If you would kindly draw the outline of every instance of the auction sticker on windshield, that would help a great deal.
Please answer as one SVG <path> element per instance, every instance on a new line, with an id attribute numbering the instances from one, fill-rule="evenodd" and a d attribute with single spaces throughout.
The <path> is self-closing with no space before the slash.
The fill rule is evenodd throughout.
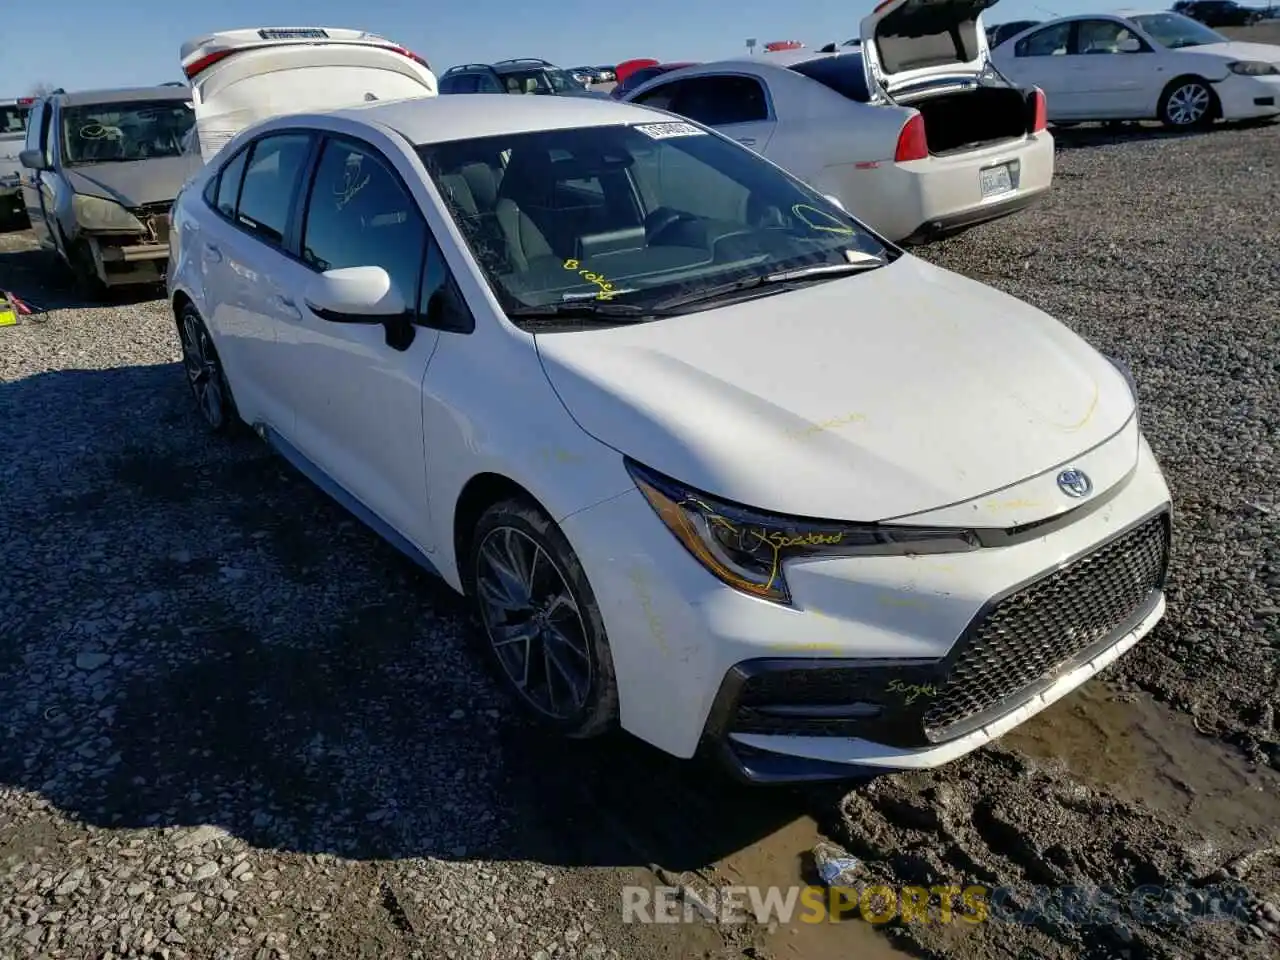
<path id="1" fill-rule="evenodd" d="M 685 136 L 705 135 L 706 132 L 691 124 L 682 122 L 666 122 L 650 124 L 637 125 L 635 129 L 654 139 L 662 139 Z"/>

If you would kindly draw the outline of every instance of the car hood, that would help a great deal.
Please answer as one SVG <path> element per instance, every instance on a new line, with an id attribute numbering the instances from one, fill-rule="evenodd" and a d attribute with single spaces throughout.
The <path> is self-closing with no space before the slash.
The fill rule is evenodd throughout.
<path id="1" fill-rule="evenodd" d="M 1116 434 L 1131 417 L 1135 403 L 1124 376 L 1094 349 L 1051 316 L 998 291 L 904 255 L 894 264 L 863 274 L 694 314 L 604 330 L 536 335 L 535 339 L 546 374 L 571 415 L 586 432 L 630 457 L 707 494 L 781 514 L 851 521 L 889 520 L 975 498 L 1065 464 Z"/>
<path id="2" fill-rule="evenodd" d="M 75 193 L 112 200 L 130 208 L 173 200 L 186 180 L 201 167 L 201 160 L 198 156 L 187 155 L 182 156 L 118 162 L 83 164 L 65 169 L 65 177 Z"/>
<path id="3" fill-rule="evenodd" d="M 1280 45 L 1232 41 L 1221 43 L 1216 43 L 1180 48 L 1177 52 L 1190 53 L 1211 54 L 1232 60 L 1257 61 L 1280 64 Z"/>

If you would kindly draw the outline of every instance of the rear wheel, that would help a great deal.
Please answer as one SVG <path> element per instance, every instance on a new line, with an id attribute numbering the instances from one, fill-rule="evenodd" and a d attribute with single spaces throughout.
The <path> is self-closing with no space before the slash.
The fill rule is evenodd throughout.
<path id="1" fill-rule="evenodd" d="M 1160 101 L 1160 118 L 1166 127 L 1173 129 L 1194 129 L 1206 127 L 1212 123 L 1218 113 L 1218 101 L 1216 95 L 1207 82 L 1197 77 L 1184 77 L 1176 80 L 1167 87 Z"/>
<path id="2" fill-rule="evenodd" d="M 178 319 L 179 335 L 182 349 L 184 373 L 201 417 L 212 432 L 222 434 L 233 430 L 239 419 L 219 357 L 204 322 L 193 305 L 188 303 L 181 310 Z"/>
<path id="3" fill-rule="evenodd" d="M 561 531 L 542 511 L 522 500 L 507 500 L 487 508 L 474 529 L 463 585 L 476 608 L 483 631 L 484 652 L 508 690 L 530 718 L 571 738 L 600 736 L 614 726 L 618 715 L 618 699 L 612 661 L 600 612 L 582 566 Z"/>

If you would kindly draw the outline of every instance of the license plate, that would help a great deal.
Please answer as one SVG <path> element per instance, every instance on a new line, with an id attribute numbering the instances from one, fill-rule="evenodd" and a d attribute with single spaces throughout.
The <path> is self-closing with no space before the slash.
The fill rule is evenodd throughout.
<path id="1" fill-rule="evenodd" d="M 1010 167 L 1006 164 L 996 166 L 980 170 L 980 182 L 981 194 L 984 199 L 1004 193 L 1010 192 L 1014 189 Z"/>

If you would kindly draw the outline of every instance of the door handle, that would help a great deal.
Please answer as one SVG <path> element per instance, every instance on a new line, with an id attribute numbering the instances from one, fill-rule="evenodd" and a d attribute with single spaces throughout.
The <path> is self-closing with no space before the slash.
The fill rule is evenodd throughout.
<path id="1" fill-rule="evenodd" d="M 277 295 L 274 299 L 282 313 L 290 320 L 302 320 L 302 315 L 293 299 L 283 295 Z"/>
<path id="2" fill-rule="evenodd" d="M 222 256 L 220 249 L 216 244 L 206 244 L 204 248 L 204 259 L 214 263 L 221 262 Z"/>
<path id="3" fill-rule="evenodd" d="M 757 142 L 755 138 L 738 138 L 737 141 L 741 144 L 749 146 L 753 145 Z"/>

